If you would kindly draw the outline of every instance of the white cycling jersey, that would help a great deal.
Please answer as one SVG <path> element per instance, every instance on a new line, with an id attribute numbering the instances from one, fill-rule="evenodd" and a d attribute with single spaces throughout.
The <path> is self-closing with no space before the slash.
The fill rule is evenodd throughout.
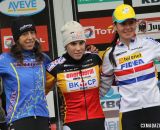
<path id="1" fill-rule="evenodd" d="M 155 66 L 153 60 L 158 57 L 160 57 L 160 43 L 150 38 L 136 36 L 134 40 L 129 44 L 129 47 L 124 44 L 125 43 L 120 42 L 117 44 L 113 53 L 117 66 L 117 67 L 113 66 L 110 62 L 109 58 L 109 54 L 111 50 L 111 48 L 106 51 L 104 55 L 102 68 L 101 81 L 101 85 L 100 92 L 101 96 L 105 95 L 107 90 L 112 86 L 110 85 L 112 85 L 114 78 L 119 89 L 119 92 L 121 96 L 120 105 L 120 112 L 126 112 L 139 109 L 155 106 L 159 106 L 160 104 L 160 94 L 159 89 L 157 85 L 158 80 L 156 76 L 155 70 Z"/>

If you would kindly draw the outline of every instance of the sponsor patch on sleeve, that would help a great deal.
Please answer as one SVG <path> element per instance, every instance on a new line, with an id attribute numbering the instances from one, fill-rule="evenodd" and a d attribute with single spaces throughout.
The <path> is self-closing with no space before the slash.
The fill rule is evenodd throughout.
<path id="1" fill-rule="evenodd" d="M 53 68 L 59 64 L 61 64 L 65 62 L 67 60 L 63 57 L 59 57 L 59 58 L 53 61 L 47 66 L 47 70 L 50 72 Z"/>

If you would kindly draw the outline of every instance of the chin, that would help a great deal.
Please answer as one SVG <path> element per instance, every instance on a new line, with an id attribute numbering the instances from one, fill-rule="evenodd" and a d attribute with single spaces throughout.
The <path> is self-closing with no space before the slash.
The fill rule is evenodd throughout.
<path id="1" fill-rule="evenodd" d="M 82 58 L 73 58 L 76 60 L 80 60 Z"/>
<path id="2" fill-rule="evenodd" d="M 33 50 L 34 47 L 27 47 L 26 50 Z"/>
<path id="3" fill-rule="evenodd" d="M 74 57 L 75 60 L 79 60 L 83 57 L 81 56 L 77 57 Z"/>

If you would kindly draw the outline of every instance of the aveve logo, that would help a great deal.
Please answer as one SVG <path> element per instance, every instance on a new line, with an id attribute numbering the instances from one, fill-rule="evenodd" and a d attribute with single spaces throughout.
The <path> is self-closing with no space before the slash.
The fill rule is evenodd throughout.
<path id="1" fill-rule="evenodd" d="M 45 7 L 45 1 L 43 0 L 5 0 L 1 2 L 0 5 L 0 10 L 3 14 L 11 16 L 29 15 L 37 14 L 38 13 L 42 11 Z"/>

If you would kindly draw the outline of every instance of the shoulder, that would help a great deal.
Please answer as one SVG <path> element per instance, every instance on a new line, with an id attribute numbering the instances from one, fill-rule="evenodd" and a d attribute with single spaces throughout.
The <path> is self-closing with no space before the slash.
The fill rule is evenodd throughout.
<path id="1" fill-rule="evenodd" d="M 154 39 L 150 37 L 140 36 L 137 37 L 138 42 L 141 42 L 151 44 L 156 44 L 160 45 L 160 43 Z"/>
<path id="2" fill-rule="evenodd" d="M 103 60 L 103 57 L 108 56 L 112 49 L 112 47 L 108 47 L 108 49 L 107 47 L 103 54 L 102 58 Z"/>
<path id="3" fill-rule="evenodd" d="M 11 53 L 2 53 L 0 56 L 0 62 L 1 66 L 3 66 L 14 61 L 15 58 L 12 57 Z"/>
<path id="4" fill-rule="evenodd" d="M 97 53 L 94 53 L 86 52 L 85 55 L 87 59 L 92 59 L 94 63 L 95 62 L 101 64 L 102 61 L 100 57 Z"/>
<path id="5" fill-rule="evenodd" d="M 47 59 L 51 60 L 49 56 L 45 53 L 42 53 L 42 55 L 43 55 L 45 59 Z"/>
<path id="6" fill-rule="evenodd" d="M 44 58 L 44 63 L 47 64 L 51 62 L 51 59 L 47 54 L 43 53 L 42 54 Z"/>
<path id="7" fill-rule="evenodd" d="M 98 53 L 85 52 L 85 57 L 96 59 L 101 59 L 99 55 L 98 54 Z"/>
<path id="8" fill-rule="evenodd" d="M 0 60 L 10 59 L 14 58 L 11 56 L 11 53 L 3 53 L 1 54 L 0 55 Z"/>
<path id="9" fill-rule="evenodd" d="M 52 70 L 57 66 L 64 63 L 66 60 L 63 56 L 59 57 L 58 57 L 53 60 L 47 67 L 47 70 L 50 71 Z"/>
<path id="10" fill-rule="evenodd" d="M 160 44 L 159 42 L 154 39 L 150 37 L 145 37 L 145 41 L 146 39 L 147 41 L 152 43 L 155 44 Z"/>

